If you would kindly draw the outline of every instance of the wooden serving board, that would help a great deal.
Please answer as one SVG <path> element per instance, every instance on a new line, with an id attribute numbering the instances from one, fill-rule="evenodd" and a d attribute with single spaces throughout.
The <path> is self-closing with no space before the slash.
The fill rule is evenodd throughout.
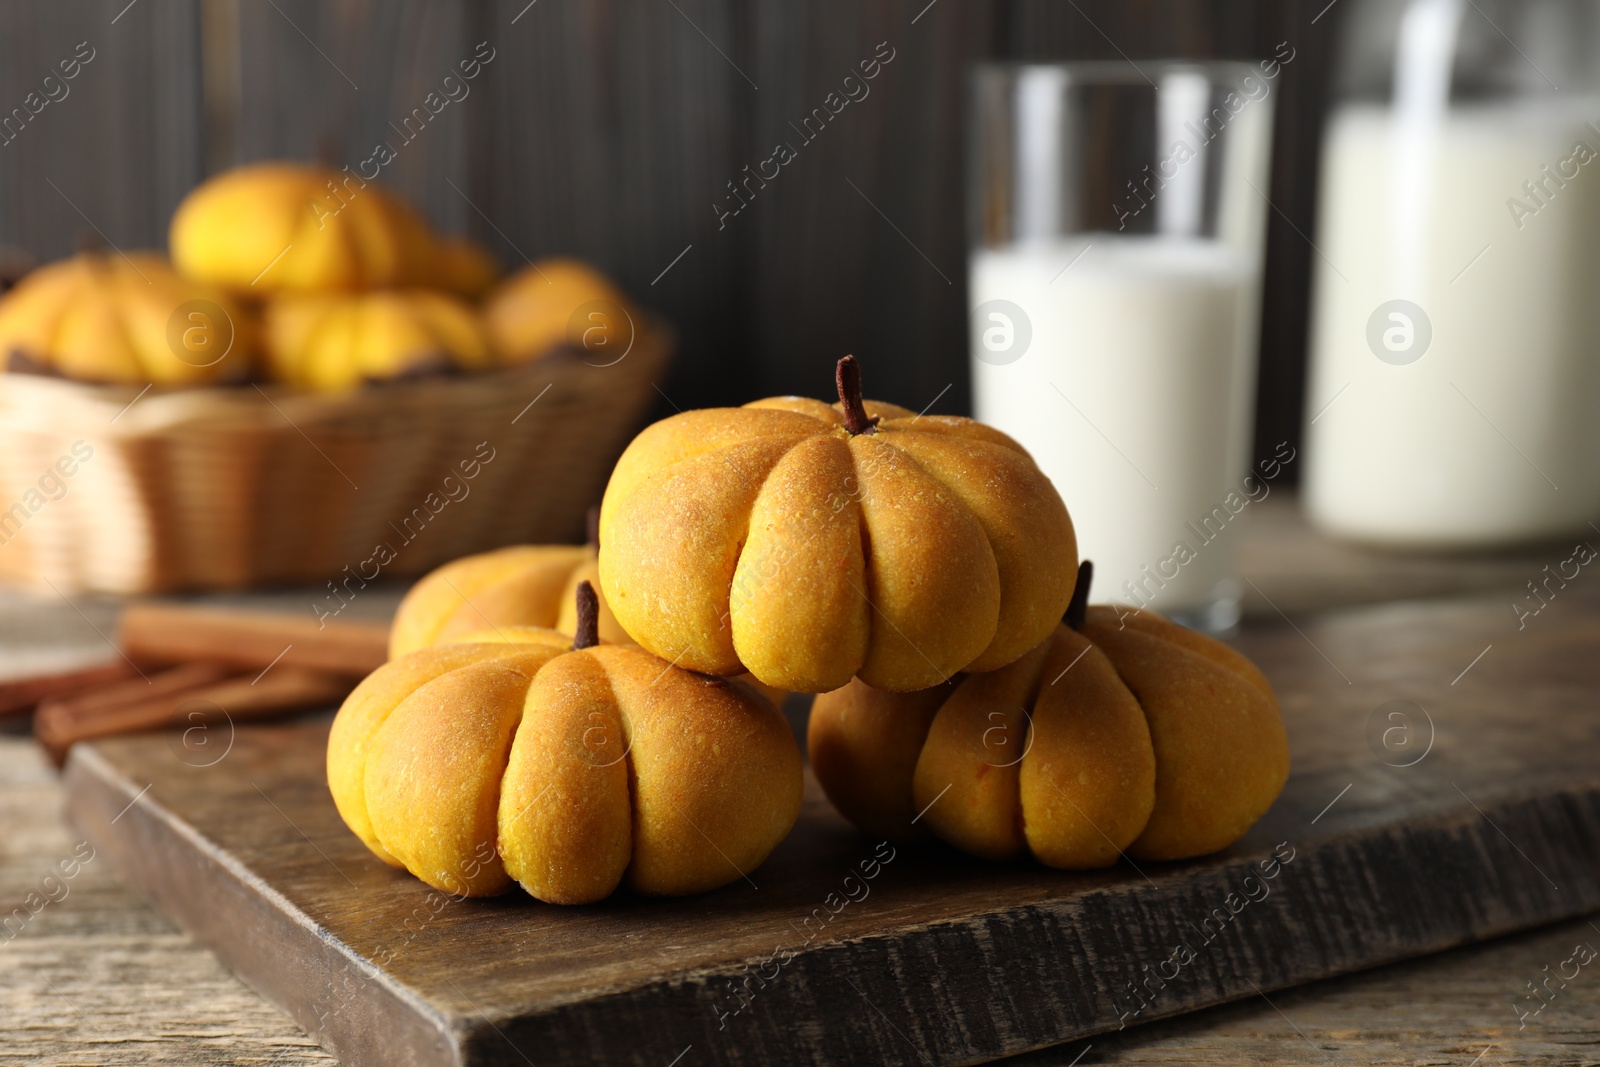
<path id="1" fill-rule="evenodd" d="M 1295 766 L 1275 809 L 1233 850 L 1199 861 L 1075 874 L 882 848 L 848 828 L 812 786 L 798 828 L 765 865 L 722 891 L 667 901 L 624 897 L 583 909 L 543 905 L 517 892 L 491 901 L 453 901 L 373 859 L 339 821 L 323 779 L 326 719 L 239 729 L 213 766 L 161 735 L 78 745 L 68 767 L 71 818 L 111 865 L 350 1067 L 612 1063 L 645 1065 L 980 1062 L 1600 909 L 1600 600 L 1571 589 L 1520 630 L 1502 601 L 1439 602 L 1368 609 L 1248 629 L 1239 642 L 1266 669 L 1284 701 Z"/>

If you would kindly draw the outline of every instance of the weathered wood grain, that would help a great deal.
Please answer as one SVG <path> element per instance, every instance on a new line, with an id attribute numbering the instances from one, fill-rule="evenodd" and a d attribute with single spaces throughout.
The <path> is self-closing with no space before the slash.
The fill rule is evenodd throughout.
<path id="1" fill-rule="evenodd" d="M 484 75 L 483 167 L 474 175 L 474 198 L 484 209 L 475 231 L 511 266 L 549 254 L 579 255 L 603 266 L 644 304 L 665 314 L 680 332 L 680 350 L 656 411 L 749 400 L 759 356 L 751 342 L 753 284 L 746 245 L 717 232 L 710 203 L 747 160 L 748 117 L 761 83 L 748 81 L 751 22 L 744 5 L 725 0 L 686 0 L 647 4 L 601 0 L 577 5 L 493 0 L 486 5 L 484 34 L 502 53 Z"/>
<path id="2" fill-rule="evenodd" d="M 1492 1043 L 1480 1064 L 1570 1065 L 1600 1039 L 1600 998 L 1581 979 L 1526 1030 L 1518 1031 L 1509 1004 L 1546 965 L 1558 964 L 1588 927 L 1582 921 L 1268 996 L 1294 1025 L 1254 994 L 1234 1004 L 1065 1044 L 1023 1062 L 1066 1067 L 1090 1044 L 1078 1067 L 1095 1064 L 1326 1063 L 1295 1034 L 1296 1026 L 1340 1063 L 1468 1065 Z M 183 1064 L 189 1067 L 255 1063 L 283 1067 L 334 1062 L 288 1018 L 225 972 L 209 951 L 172 925 L 96 860 L 74 881 L 71 898 L 47 909 L 1 952 L 14 954 L 0 966 L 0 1019 L 19 1021 L 0 1029 L 0 1062 L 111 1065 Z M 1308 532 L 1289 495 L 1276 493 L 1263 505 L 1252 505 L 1239 531 L 1246 574 L 1279 605 L 1294 614 L 1324 606 L 1479 590 L 1508 600 L 1553 557 L 1539 552 L 1447 559 L 1362 552 Z M 0 904 L 13 909 L 78 839 L 58 817 L 65 794 L 29 740 L 0 737 Z M 113 632 L 115 601 L 0 591 L 0 677 L 97 660 L 110 651 L 93 627 Z M 305 591 L 209 598 L 207 602 L 262 609 L 305 610 Z M 350 606 L 349 612 L 377 619 L 392 611 L 399 589 L 373 589 Z M 1571 624 L 1572 606 L 1559 600 L 1529 626 Z M 1246 607 L 1255 618 L 1278 617 L 1259 596 Z M 1510 633 L 1477 667 L 1519 646 Z M 1354 787 L 1333 810 L 1358 796 Z M 1474 680 L 1476 666 L 1454 689 Z"/>
<path id="3" fill-rule="evenodd" d="M 1523 928 L 1600 908 L 1600 720 L 1594 714 L 1598 665 L 1586 654 L 1600 637 L 1600 595 L 1575 590 L 1546 625 L 1517 633 L 1497 602 L 1397 605 L 1251 629 L 1241 640 L 1281 690 L 1296 768 L 1280 802 L 1240 845 L 1207 860 L 1075 875 L 902 852 L 884 866 L 859 904 L 839 905 L 843 877 L 874 852 L 813 794 L 796 832 L 751 879 L 706 896 L 670 902 L 621 899 L 587 910 L 548 908 L 519 896 L 455 904 L 372 859 L 337 819 L 322 779 L 323 726 L 240 728 L 229 757 L 209 769 L 185 766 L 162 739 L 120 739 L 78 748 L 69 767 L 72 818 L 107 860 L 347 1063 L 668 1062 L 688 1048 L 684 1063 L 904 1062 L 969 1063 L 1065 1041 Z M 1209 939 L 1201 926 L 1273 851 L 1291 855 L 1264 896 Z M 1372 742 L 1373 715 L 1393 700 L 1413 701 L 1411 748 Z M 1196 957 L 1165 983 L 1135 988 L 1183 942 Z M 1425 757 L 1410 767 L 1388 765 L 1424 747 L 1423 713 L 1433 722 Z M 1498 646 L 1461 675 L 1487 643 Z"/>
<path id="4" fill-rule="evenodd" d="M 471 186 L 473 132 L 484 111 L 481 76 L 462 82 L 459 62 L 471 59 L 480 39 L 479 4 L 471 0 L 325 3 L 314 0 L 232 1 L 240 43 L 235 148 L 237 163 L 273 158 L 319 159 L 370 176 L 404 192 L 444 229 L 463 233 L 478 217 L 455 190 Z M 393 149 L 393 161 L 361 169 L 381 142 Z M 455 79 L 448 92 L 443 81 L 448 75 Z"/>
<path id="5" fill-rule="evenodd" d="M 40 261 L 68 254 L 85 238 L 104 241 L 125 250 L 165 246 L 167 222 L 178 201 L 201 176 L 199 25 L 196 0 L 162 0 L 158 3 L 44 4 L 12 0 L 0 4 L 0 115 L 14 119 L 0 139 L 0 245 L 20 246 Z M 73 64 L 77 76 L 63 80 L 62 61 Z M 74 56 L 93 57 L 84 65 Z M 13 115 L 20 108 L 27 121 Z"/>
<path id="6" fill-rule="evenodd" d="M 963 180 L 966 68 L 970 62 L 998 54 L 1002 3 L 897 0 L 876 4 L 759 2 L 753 6 L 759 26 L 754 68 L 763 86 L 752 121 L 751 157 L 739 162 L 755 169 L 781 141 L 797 154 L 764 189 L 757 181 L 751 202 L 717 237 L 748 241 L 756 280 L 753 328 L 760 359 L 757 395 L 826 393 L 833 360 L 848 352 L 863 360 L 867 394 L 945 413 L 968 410 L 966 255 Z M 877 75 L 863 79 L 862 62 Z"/>
<path id="7" fill-rule="evenodd" d="M 1090 1046 L 1078 1064 L 1325 1064 L 1296 1030 L 1337 1062 L 1381 1065 L 1448 1064 L 1464 1067 L 1487 1048 L 1481 1064 L 1568 1065 L 1576 1050 L 1600 1042 L 1600 989 L 1591 989 L 1589 969 L 1522 1031 L 1509 1005 L 1582 940 L 1600 946 L 1589 920 L 1581 919 L 1535 932 L 1269 995 L 1210 1010 L 1072 1043 L 1015 1060 L 1018 1067 L 1066 1067 Z M 278 1010 L 224 971 L 213 956 L 93 861 L 74 880 L 69 898 L 51 907 L 0 952 L 10 956 L 0 968 L 0 1019 L 28 1021 L 0 1028 L 0 1062 L 142 1067 L 146 1065 L 320 1067 L 336 1062 Z M 28 742 L 0 738 L 0 822 L 9 832 L 0 858 L 0 896 L 13 907 L 49 867 L 70 853 L 77 839 L 55 815 L 64 801 L 60 782 Z"/>
<path id="8" fill-rule="evenodd" d="M 1012 1067 L 1068 1067 L 1092 1043 L 1082 1065 L 1112 1065 L 1233 1067 L 1239 1064 L 1360 1064 L 1372 1067 L 1547 1065 L 1592 1064 L 1594 1047 L 1600 1040 L 1600 975 L 1587 965 L 1571 983 L 1553 982 L 1546 1008 L 1520 1026 L 1517 1010 L 1529 1010 L 1527 982 L 1540 983 L 1572 955 L 1577 944 L 1600 950 L 1600 934 L 1593 919 L 1580 919 L 1522 935 L 1306 987 L 1250 997 L 1232 1005 L 1005 1061 Z"/>
<path id="9" fill-rule="evenodd" d="M 269 1065 L 273 1067 L 323 1067 L 335 1061 L 275 1009 L 225 971 L 211 954 L 118 882 L 103 856 L 95 855 L 70 879 L 60 880 L 59 862 L 72 858 L 80 840 L 58 816 L 64 799 L 60 779 L 29 740 L 0 738 L 0 825 L 6 829 L 0 848 L 0 917 L 10 917 L 32 892 L 56 896 L 12 937 L 0 928 L 0 1063 L 70 1065 L 84 1067 Z M 59 881 L 47 890 L 42 881 L 53 873 Z"/>

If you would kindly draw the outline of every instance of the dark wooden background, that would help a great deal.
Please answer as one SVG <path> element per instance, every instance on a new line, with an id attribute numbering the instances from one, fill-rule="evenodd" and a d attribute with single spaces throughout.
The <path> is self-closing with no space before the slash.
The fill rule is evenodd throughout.
<path id="1" fill-rule="evenodd" d="M 0 150 L 0 242 L 46 259 L 65 254 L 94 229 L 120 248 L 161 246 L 174 205 L 204 175 L 239 161 L 324 155 L 355 165 L 383 138 L 399 148 L 384 174 L 443 227 L 483 239 L 507 266 L 558 252 L 593 259 L 680 327 L 683 352 L 664 393 L 683 408 L 783 392 L 826 393 L 834 358 L 848 350 L 866 359 L 869 394 L 951 414 L 968 410 L 962 169 L 963 69 L 982 58 L 1265 57 L 1285 40 L 1296 53 L 1275 85 L 1277 116 L 1256 448 L 1299 437 L 1317 150 L 1322 106 L 1341 5 L 1319 0 L 586 0 L 18 0 L 0 0 L 0 114 L 19 106 L 81 41 L 96 51 L 61 101 L 50 103 Z M 723 229 L 713 207 L 745 165 L 759 162 L 882 41 L 895 50 L 863 101 L 849 106 Z M 496 51 L 465 99 L 449 105 L 407 145 L 390 130 L 484 40 Z"/>

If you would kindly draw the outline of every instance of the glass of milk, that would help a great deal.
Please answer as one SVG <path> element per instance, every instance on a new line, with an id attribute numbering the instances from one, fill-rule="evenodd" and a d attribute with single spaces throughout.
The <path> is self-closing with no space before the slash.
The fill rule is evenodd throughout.
<path id="1" fill-rule="evenodd" d="M 1308 389 L 1305 500 L 1312 520 L 1333 534 L 1400 547 L 1473 548 L 1592 533 L 1600 511 L 1600 5 L 1592 0 L 1409 0 L 1355 1 L 1348 13 L 1340 89 L 1325 132 Z"/>
<path id="2" fill-rule="evenodd" d="M 1274 84 L 1292 49 L 1261 63 L 1138 62 L 983 65 L 973 75 L 969 162 L 969 317 L 976 416 L 1019 440 L 1054 482 L 1073 516 L 1082 556 L 1095 562 L 1095 598 L 1157 611 L 1213 632 L 1226 631 L 1239 620 L 1238 525 L 1294 455 L 1289 448 L 1253 467 L 1247 454 L 1251 435 Z"/>

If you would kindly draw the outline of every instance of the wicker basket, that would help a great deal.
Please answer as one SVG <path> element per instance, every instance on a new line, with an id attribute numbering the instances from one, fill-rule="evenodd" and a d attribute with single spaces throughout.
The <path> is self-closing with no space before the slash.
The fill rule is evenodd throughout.
<path id="1" fill-rule="evenodd" d="M 0 374 L 0 577 L 25 584 L 121 593 L 234 588 L 277 583 L 322 583 L 417 574 L 463 554 L 511 543 L 582 540 L 586 508 L 598 501 L 615 460 L 646 413 L 672 346 L 670 330 L 655 322 L 641 328 L 627 357 L 610 366 L 595 366 L 566 350 L 522 368 L 490 374 L 400 382 L 339 394 L 307 394 L 271 386 L 141 391 L 18 374 Z"/>

